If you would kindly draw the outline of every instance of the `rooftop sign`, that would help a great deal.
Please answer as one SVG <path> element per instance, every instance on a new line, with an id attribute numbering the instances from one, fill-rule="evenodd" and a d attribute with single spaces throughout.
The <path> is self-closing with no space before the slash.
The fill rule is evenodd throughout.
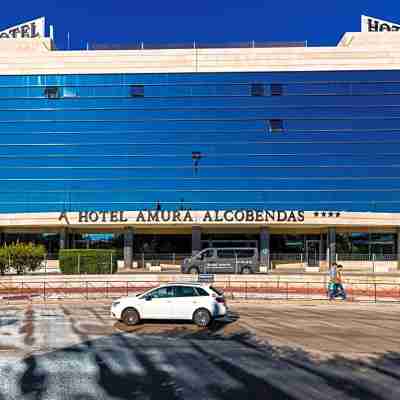
<path id="1" fill-rule="evenodd" d="M 399 31 L 400 29 L 400 25 L 395 23 L 363 15 L 361 17 L 361 32 L 374 32 L 395 31 Z"/>
<path id="2" fill-rule="evenodd" d="M 15 38 L 19 39 L 20 38 L 28 38 L 45 37 L 45 16 L 37 19 L 19 24 L 20 25 L 13 26 L 1 31 L 0 32 L 0 38 L 5 38 L 9 39 Z"/>

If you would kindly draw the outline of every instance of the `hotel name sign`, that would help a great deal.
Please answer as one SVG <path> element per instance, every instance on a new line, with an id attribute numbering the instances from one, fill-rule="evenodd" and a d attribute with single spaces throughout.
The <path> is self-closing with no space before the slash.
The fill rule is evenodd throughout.
<path id="1" fill-rule="evenodd" d="M 373 17 L 362 15 L 361 20 L 361 31 L 364 32 L 395 32 L 400 31 L 400 26 L 399 24 L 384 20 Z"/>
<path id="2" fill-rule="evenodd" d="M 237 210 L 212 210 L 200 211 L 178 210 L 171 211 L 169 210 L 149 210 L 132 212 L 120 211 L 94 211 L 62 212 L 59 214 L 58 221 L 68 224 L 72 223 L 85 224 L 120 223 L 127 224 L 154 224 L 171 223 L 175 224 L 196 223 L 264 223 L 268 222 L 283 223 L 291 223 L 304 222 L 305 216 L 305 212 L 301 210 L 296 211 L 239 209 Z"/>
<path id="3" fill-rule="evenodd" d="M 41 17 L 33 20 L 16 25 L 0 31 L 0 39 L 9 39 L 30 38 L 45 37 L 45 18 Z"/>

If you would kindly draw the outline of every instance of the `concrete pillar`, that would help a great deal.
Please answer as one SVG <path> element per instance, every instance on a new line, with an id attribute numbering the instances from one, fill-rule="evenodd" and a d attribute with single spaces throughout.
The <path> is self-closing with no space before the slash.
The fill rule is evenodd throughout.
<path id="1" fill-rule="evenodd" d="M 262 227 L 260 233 L 260 264 L 263 265 L 267 266 L 269 269 L 270 263 L 270 232 L 268 227 Z"/>
<path id="2" fill-rule="evenodd" d="M 321 262 L 323 259 L 323 235 L 321 231 L 320 235 L 319 248 L 318 264 L 319 268 L 321 266 Z"/>
<path id="3" fill-rule="evenodd" d="M 130 227 L 124 230 L 124 267 L 127 268 L 132 268 L 133 260 L 133 252 L 134 236 L 134 232 L 133 228 Z"/>
<path id="4" fill-rule="evenodd" d="M 329 268 L 333 265 L 332 264 L 336 262 L 336 228 L 328 228 L 327 243 L 327 256 L 328 266 Z"/>
<path id="5" fill-rule="evenodd" d="M 397 230 L 397 235 L 396 246 L 395 250 L 397 253 L 398 268 L 400 269 L 400 227 L 398 227 Z"/>
<path id="6" fill-rule="evenodd" d="M 63 228 L 60 232 L 59 246 L 60 250 L 65 249 L 69 249 L 68 230 L 67 228 Z"/>
<path id="7" fill-rule="evenodd" d="M 193 226 L 192 229 L 192 255 L 194 255 L 200 251 L 201 251 L 201 227 L 199 226 Z"/>

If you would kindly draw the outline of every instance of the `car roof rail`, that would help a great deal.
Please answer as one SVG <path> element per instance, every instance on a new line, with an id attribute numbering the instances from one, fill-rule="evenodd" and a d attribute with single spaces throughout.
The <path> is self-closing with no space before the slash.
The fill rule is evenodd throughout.
<path id="1" fill-rule="evenodd" d="M 203 282 L 193 281 L 177 281 L 175 282 L 168 282 L 162 285 L 195 285 L 203 285 Z"/>

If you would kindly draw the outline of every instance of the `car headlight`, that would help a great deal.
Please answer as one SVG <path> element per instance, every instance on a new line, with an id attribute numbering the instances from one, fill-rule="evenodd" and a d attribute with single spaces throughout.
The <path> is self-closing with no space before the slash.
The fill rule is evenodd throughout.
<path id="1" fill-rule="evenodd" d="M 112 307 L 116 307 L 117 306 L 120 304 L 120 301 L 115 301 L 112 303 Z"/>

